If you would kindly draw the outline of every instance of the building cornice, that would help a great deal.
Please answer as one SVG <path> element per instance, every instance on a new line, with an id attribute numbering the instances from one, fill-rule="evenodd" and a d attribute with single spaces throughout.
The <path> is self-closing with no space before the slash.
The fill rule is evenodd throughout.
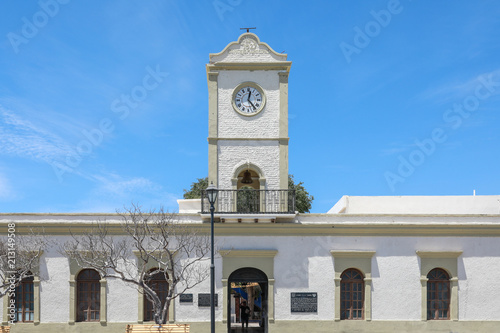
<path id="1" fill-rule="evenodd" d="M 281 61 L 277 62 L 219 62 L 211 64 L 206 65 L 207 76 L 212 73 L 222 70 L 248 70 L 252 71 L 257 70 L 271 70 L 284 71 L 289 72 L 291 67 L 292 63 L 291 61 Z"/>
<path id="2" fill-rule="evenodd" d="M 218 252 L 224 257 L 275 257 L 279 250 L 271 249 L 258 250 L 252 249 L 245 250 L 237 249 L 239 250 L 229 249 L 222 249 Z"/>
<path id="3" fill-rule="evenodd" d="M 372 258 L 376 252 L 377 251 L 373 251 L 353 250 L 331 250 L 330 252 L 333 257 L 340 258 Z"/>
<path id="4" fill-rule="evenodd" d="M 328 236 L 389 236 L 393 237 L 398 236 L 411 237 L 415 236 L 434 237 L 496 237 L 500 236 L 500 223 L 442 223 L 438 222 L 426 223 L 416 223 L 346 222 L 308 224 L 298 223 L 270 223 L 266 224 L 252 223 L 224 223 L 216 222 L 215 227 L 215 235 L 220 236 Z M 89 231 L 94 222 L 81 220 L 55 222 L 51 221 L 33 221 L 27 220 L 15 221 L 16 225 L 16 230 L 21 233 L 27 233 L 32 228 L 43 227 L 45 233 L 51 235 L 66 235 L 70 232 L 77 234 Z M 188 229 L 192 228 L 204 233 L 210 233 L 210 223 L 203 223 L 198 216 L 199 221 L 190 221 L 182 224 Z M 119 220 L 109 221 L 109 234 L 124 234 Z M 0 228 L 7 228 L 7 224 L 13 220 L 7 220 L 0 220 Z"/>
<path id="5" fill-rule="evenodd" d="M 417 250 L 416 252 L 419 257 L 422 258 L 457 258 L 464 252 L 462 251 L 427 251 Z"/>
<path id="6" fill-rule="evenodd" d="M 213 143 L 217 141 L 221 141 L 225 140 L 232 141 L 278 141 L 286 143 L 288 143 L 289 139 L 288 137 L 282 137 L 284 138 L 279 137 L 271 138 L 273 137 L 267 138 L 255 138 L 251 137 L 247 138 L 239 137 L 209 137 L 206 139 L 210 142 L 208 143 Z"/>

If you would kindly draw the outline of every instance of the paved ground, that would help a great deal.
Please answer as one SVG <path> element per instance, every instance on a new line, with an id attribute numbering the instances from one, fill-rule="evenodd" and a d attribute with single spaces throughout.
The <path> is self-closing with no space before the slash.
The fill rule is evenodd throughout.
<path id="1" fill-rule="evenodd" d="M 258 322 L 250 322 L 248 328 L 243 328 L 241 327 L 241 323 L 232 323 L 231 333 L 263 333 L 265 332 L 264 328 L 260 327 Z"/>
<path id="2" fill-rule="evenodd" d="M 231 333 L 264 333 L 264 328 L 257 327 L 253 327 L 245 328 L 237 327 L 239 328 L 231 328 Z"/>

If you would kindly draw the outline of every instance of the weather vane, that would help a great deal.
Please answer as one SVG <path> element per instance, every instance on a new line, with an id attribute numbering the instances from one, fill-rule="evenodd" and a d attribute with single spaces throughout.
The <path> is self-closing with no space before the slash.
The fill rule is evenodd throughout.
<path id="1" fill-rule="evenodd" d="M 247 34 L 248 33 L 250 29 L 256 29 L 256 27 L 250 27 L 248 28 L 240 28 L 240 30 L 245 30 L 246 29 Z"/>

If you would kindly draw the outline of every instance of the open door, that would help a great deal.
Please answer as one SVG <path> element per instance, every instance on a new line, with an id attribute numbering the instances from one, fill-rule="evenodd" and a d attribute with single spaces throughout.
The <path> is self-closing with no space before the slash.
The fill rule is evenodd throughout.
<path id="1" fill-rule="evenodd" d="M 268 280 L 266 274 L 255 268 L 248 267 L 236 270 L 230 276 L 228 280 L 228 327 L 228 332 L 243 332 L 260 333 L 268 332 L 268 322 L 267 318 L 268 308 Z M 248 315 L 248 327 L 242 323 L 244 315 L 242 312 L 243 302 L 251 309 Z"/>

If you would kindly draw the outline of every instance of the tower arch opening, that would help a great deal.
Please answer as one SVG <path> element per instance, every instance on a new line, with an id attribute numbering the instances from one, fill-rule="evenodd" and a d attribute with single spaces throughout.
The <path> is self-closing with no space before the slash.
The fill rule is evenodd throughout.
<path id="1" fill-rule="evenodd" d="M 249 188 L 258 190 L 262 190 L 266 189 L 266 179 L 263 172 L 260 167 L 259 167 L 253 163 L 247 161 L 242 163 L 234 168 L 233 173 L 232 185 L 232 189 L 237 190 L 244 188 Z M 247 182 L 249 180 L 252 182 Z"/>

